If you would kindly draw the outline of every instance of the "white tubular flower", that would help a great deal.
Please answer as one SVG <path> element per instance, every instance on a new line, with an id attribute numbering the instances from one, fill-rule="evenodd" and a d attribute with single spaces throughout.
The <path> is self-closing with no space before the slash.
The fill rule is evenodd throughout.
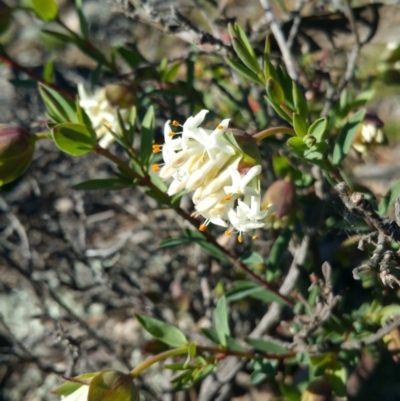
<path id="1" fill-rule="evenodd" d="M 182 126 L 176 122 L 167 121 L 164 128 L 164 145 L 153 145 L 153 150 L 156 154 L 161 148 L 165 164 L 161 169 L 159 165 L 153 165 L 153 171 L 160 171 L 160 177 L 164 180 L 173 178 L 168 190 L 170 196 L 174 195 L 183 190 L 194 191 L 192 199 L 195 207 L 195 216 L 201 216 L 206 220 L 198 227 L 203 232 L 210 223 L 226 228 L 230 224 L 234 230 L 238 231 L 240 240 L 243 233 L 265 226 L 268 212 L 260 209 L 260 176 L 261 172 L 260 157 L 256 141 L 246 132 L 228 128 L 229 119 L 225 119 L 213 130 L 208 130 L 200 127 L 208 111 L 203 109 L 197 115 L 190 117 Z M 181 132 L 174 132 L 172 127 L 181 127 Z"/>
<path id="2" fill-rule="evenodd" d="M 107 148 L 115 139 L 109 130 L 118 133 L 120 129 L 118 120 L 117 109 L 112 106 L 107 99 L 105 88 L 98 89 L 93 95 L 89 95 L 81 84 L 78 85 L 79 103 L 83 110 L 85 111 L 92 123 L 93 128 L 96 132 L 100 146 Z M 120 113 L 123 120 L 127 122 L 129 111 L 128 109 L 120 109 Z"/>
<path id="3" fill-rule="evenodd" d="M 67 396 L 61 396 L 61 401 L 87 401 L 88 397 L 89 390 L 89 386 L 87 385 L 82 385 L 76 390 Z"/>

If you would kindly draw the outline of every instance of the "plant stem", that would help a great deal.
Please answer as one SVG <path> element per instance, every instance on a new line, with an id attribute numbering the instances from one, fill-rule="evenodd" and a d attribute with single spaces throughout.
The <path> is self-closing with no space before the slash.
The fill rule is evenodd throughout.
<path id="1" fill-rule="evenodd" d="M 147 369 L 154 364 L 162 361 L 171 357 L 172 357 L 185 354 L 188 352 L 188 347 L 186 344 L 185 346 L 175 349 L 166 351 L 151 357 L 146 360 L 139 365 L 130 372 L 130 376 L 134 379 Z"/>
<path id="2" fill-rule="evenodd" d="M 286 134 L 294 136 L 297 134 L 295 132 L 292 128 L 288 127 L 272 127 L 274 128 L 269 128 L 252 135 L 252 137 L 258 141 L 259 142 L 267 137 L 278 134 Z"/>
<path id="3" fill-rule="evenodd" d="M 41 132 L 37 133 L 31 135 L 34 137 L 35 141 L 46 139 L 50 139 L 51 137 L 51 133 L 49 132 Z"/>

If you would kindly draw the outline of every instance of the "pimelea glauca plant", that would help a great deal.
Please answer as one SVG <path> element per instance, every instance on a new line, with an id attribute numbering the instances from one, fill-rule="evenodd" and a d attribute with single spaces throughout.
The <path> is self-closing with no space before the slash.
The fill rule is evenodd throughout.
<path id="1" fill-rule="evenodd" d="M 270 37 L 266 36 L 263 51 L 238 23 L 227 24 L 226 41 L 207 36 L 214 51 L 204 54 L 194 52 L 185 58 L 174 60 L 165 59 L 159 64 L 149 63 L 135 47 L 120 45 L 107 52 L 91 41 L 81 1 L 74 4 L 80 22 L 80 32 L 75 32 L 62 22 L 56 1 L 32 1 L 32 7 L 22 11 L 34 14 L 46 24 L 45 34 L 76 46 L 98 64 L 91 74 L 91 88 L 77 83 L 75 92 L 66 91 L 52 80 L 52 61 L 45 67 L 45 76 L 39 76 L 12 59 L 3 45 L 0 49 L 0 60 L 36 82 L 47 112 L 47 128 L 36 134 L 11 125 L 0 125 L 0 185 L 6 185 L 24 173 L 33 159 L 36 142 L 52 140 L 58 148 L 74 158 L 92 153 L 109 160 L 114 167 L 114 174 L 108 178 L 93 178 L 74 187 L 80 190 L 110 190 L 139 188 L 164 210 L 170 209 L 187 224 L 181 235 L 160 243 L 161 249 L 195 243 L 213 259 L 238 271 L 237 277 L 215 290 L 212 324 L 196 333 L 180 329 L 175 322 L 138 312 L 134 317 L 154 340 L 147 349 L 154 354 L 144 359 L 128 373 L 111 367 L 69 378 L 53 392 L 66 401 L 120 401 L 141 399 L 139 378 L 156 364 L 174 372 L 171 382 L 175 391 L 197 388 L 199 401 L 214 400 L 244 366 L 250 373 L 250 384 L 255 386 L 268 381 L 279 399 L 313 401 L 345 397 L 349 373 L 360 363 L 362 354 L 389 351 L 396 359 L 399 346 L 400 310 L 394 288 L 400 283 L 396 275 L 399 259 L 400 227 L 399 184 L 395 185 L 375 210 L 370 195 L 359 192 L 348 177 L 344 161 L 352 152 L 359 157 L 386 143 L 382 121 L 366 105 L 373 94 L 366 90 L 358 95 L 345 88 L 349 80 L 338 84 L 335 94 L 323 94 L 324 101 L 315 100 L 307 74 L 300 75 L 286 42 L 282 42 L 271 19 L 271 29 L 280 48 L 283 62 L 270 49 Z M 328 207 L 340 200 L 363 228 L 363 235 L 358 236 L 358 247 L 366 253 L 357 267 L 346 258 L 344 268 L 353 268 L 353 280 L 360 280 L 372 293 L 359 308 L 345 304 L 352 295 L 339 282 L 341 275 L 334 270 L 331 257 L 324 258 L 318 248 L 338 222 Z M 231 324 L 230 310 L 239 301 L 245 301 L 264 311 L 242 339 L 236 336 Z M 0 2 L 5 26 L 19 10 Z M 396 204 L 396 221 L 383 217 L 391 204 Z M 295 372 L 302 369 L 307 373 L 301 380 L 295 379 Z M 388 287 L 379 294 L 373 293 L 372 286 Z M 183 198 L 191 200 L 190 207 L 180 207 Z M 107 84 L 100 78 L 107 75 Z"/>

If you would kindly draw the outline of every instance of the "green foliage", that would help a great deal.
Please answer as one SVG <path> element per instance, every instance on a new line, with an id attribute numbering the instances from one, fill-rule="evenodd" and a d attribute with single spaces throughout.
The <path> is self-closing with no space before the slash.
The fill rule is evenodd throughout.
<path id="1" fill-rule="evenodd" d="M 35 12 L 41 19 L 45 21 L 49 21 L 53 20 L 57 17 L 58 13 L 58 6 L 55 0 L 30 0 L 32 1 L 32 5 Z"/>
<path id="2" fill-rule="evenodd" d="M 214 317 L 214 321 L 218 338 L 219 340 L 219 344 L 223 347 L 227 347 L 227 339 L 230 335 L 230 331 L 229 326 L 228 319 L 227 302 L 225 297 L 221 297 L 218 302 L 215 309 Z"/>
<path id="3" fill-rule="evenodd" d="M 91 129 L 83 125 L 79 124 L 64 123 L 55 126 L 52 131 L 52 134 L 54 141 L 58 148 L 67 153 L 74 156 L 81 156 L 94 150 L 97 143 L 96 133 Z"/>
<path id="4" fill-rule="evenodd" d="M 173 347 L 179 347 L 187 344 L 188 342 L 185 336 L 179 329 L 172 325 L 145 315 L 136 314 L 135 316 L 138 321 L 145 330 L 155 338 Z"/>
<path id="5" fill-rule="evenodd" d="M 132 380 L 131 376 L 115 370 L 104 370 L 92 378 L 89 386 L 88 401 L 139 401 L 140 398 L 138 389 Z"/>

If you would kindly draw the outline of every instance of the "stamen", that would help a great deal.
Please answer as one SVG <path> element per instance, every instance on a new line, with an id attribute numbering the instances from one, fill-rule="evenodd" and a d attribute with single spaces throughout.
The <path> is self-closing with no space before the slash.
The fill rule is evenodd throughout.
<path id="1" fill-rule="evenodd" d="M 224 199 L 226 201 L 230 201 L 232 199 L 232 195 L 226 195 Z"/>
<path id="2" fill-rule="evenodd" d="M 158 172 L 160 169 L 160 165 L 158 164 L 153 164 L 151 167 L 154 172 Z"/>
<path id="3" fill-rule="evenodd" d="M 175 119 L 172 123 L 173 126 L 177 127 L 181 126 L 180 125 Z"/>
<path id="4" fill-rule="evenodd" d="M 172 131 L 170 131 L 168 134 L 169 137 L 172 137 L 176 134 Z"/>
<path id="5" fill-rule="evenodd" d="M 205 224 L 201 224 L 199 227 L 199 231 L 201 232 L 205 232 L 207 228 L 207 225 Z"/>
<path id="6" fill-rule="evenodd" d="M 159 144 L 154 144 L 152 145 L 153 151 L 153 153 L 159 153 L 161 150 L 161 145 Z"/>
<path id="7" fill-rule="evenodd" d="M 259 237 L 257 235 L 253 235 L 252 238 L 253 240 L 257 240 Z"/>
<path id="8" fill-rule="evenodd" d="M 226 236 L 230 236 L 232 233 L 232 231 L 230 230 L 226 230 L 224 234 Z"/>
<path id="9" fill-rule="evenodd" d="M 217 128 L 218 129 L 220 130 L 224 128 L 222 125 L 218 125 Z"/>
<path id="10" fill-rule="evenodd" d="M 242 235 L 240 233 L 237 238 L 238 242 L 241 243 L 242 243 L 243 239 Z"/>

